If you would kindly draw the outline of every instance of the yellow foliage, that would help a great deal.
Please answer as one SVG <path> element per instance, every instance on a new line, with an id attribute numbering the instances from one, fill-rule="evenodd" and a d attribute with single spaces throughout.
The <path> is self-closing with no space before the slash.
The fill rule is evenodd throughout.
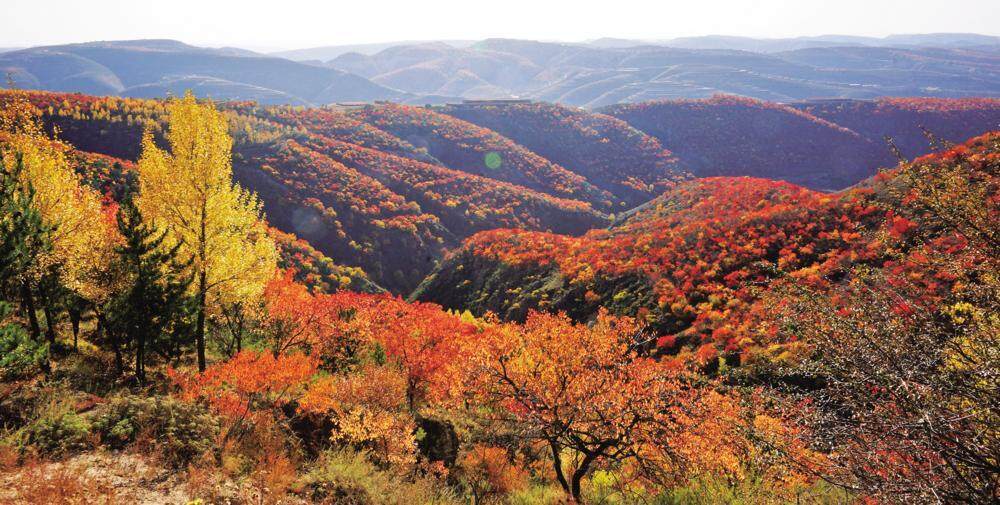
<path id="1" fill-rule="evenodd" d="M 80 178 L 71 166 L 67 158 L 68 146 L 56 140 L 49 139 L 38 122 L 36 113 L 26 100 L 12 100 L 0 114 L 0 127 L 3 143 L 0 147 L 0 155 L 9 163 L 19 157 L 23 162 L 23 170 L 20 175 L 22 191 L 34 190 L 33 204 L 40 214 L 45 224 L 51 227 L 52 250 L 37 262 L 38 267 L 46 270 L 57 265 L 60 269 L 61 281 L 68 288 L 90 298 L 98 297 L 101 291 L 96 280 L 102 268 L 106 267 L 106 259 L 115 243 L 117 231 L 110 216 L 103 212 L 100 195 L 92 189 L 81 185 Z"/>
<path id="2" fill-rule="evenodd" d="M 335 423 L 330 437 L 333 442 L 371 450 L 370 456 L 377 461 L 403 467 L 415 464 L 415 440 L 413 434 L 415 430 L 413 419 L 407 409 L 406 388 L 406 378 L 397 369 L 381 366 L 367 366 L 355 374 L 326 376 L 314 382 L 300 401 L 300 408 L 303 412 L 327 415 Z"/>
<path id="3" fill-rule="evenodd" d="M 138 168 L 140 191 L 137 205 L 145 219 L 158 228 L 169 231 L 162 247 L 169 248 L 178 245 L 181 257 L 192 260 L 189 268 L 195 279 L 191 289 L 205 293 L 208 310 L 216 310 L 223 305 L 260 296 L 266 283 L 274 273 L 277 262 L 277 252 L 262 220 L 261 204 L 257 197 L 232 182 L 231 151 L 232 141 L 228 134 L 225 117 L 211 104 L 199 104 L 190 92 L 182 99 L 174 99 L 169 106 L 169 153 L 156 146 L 149 131 L 144 137 Z"/>

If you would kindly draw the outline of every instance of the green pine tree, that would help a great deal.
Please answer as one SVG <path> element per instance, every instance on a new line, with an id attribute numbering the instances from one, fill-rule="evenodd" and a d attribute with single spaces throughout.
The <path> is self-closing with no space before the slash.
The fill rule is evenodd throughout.
<path id="1" fill-rule="evenodd" d="M 36 339 L 32 339 L 19 324 L 12 323 L 0 324 L 0 380 L 7 381 L 14 380 L 37 373 L 38 369 L 44 369 L 47 362 L 48 345 Z M 10 306 L 4 302 L 0 302 L 0 321 L 6 320 L 11 312 Z"/>
<path id="2" fill-rule="evenodd" d="M 20 173 L 23 169 L 23 160 L 19 156 L 8 166 L 7 160 L 0 158 L 0 289 L 4 294 L 20 298 L 22 309 L 28 319 L 30 335 L 36 340 L 40 338 L 41 330 L 36 314 L 35 297 L 36 287 L 32 284 L 30 272 L 38 266 L 35 260 L 52 246 L 49 238 L 51 230 L 43 223 L 41 216 L 33 205 L 34 191 L 30 189 L 23 191 L 19 182 Z"/>
<path id="3" fill-rule="evenodd" d="M 125 241 L 117 249 L 118 261 L 126 281 L 122 290 L 112 298 L 103 313 L 117 353 L 124 347 L 131 347 L 134 351 L 136 376 L 140 383 L 145 381 L 146 366 L 152 352 L 166 359 L 176 358 L 191 339 L 191 316 L 194 304 L 187 292 L 192 279 L 181 275 L 187 265 L 177 260 L 178 246 L 170 249 L 160 248 L 166 233 L 158 233 L 143 221 L 132 200 L 127 198 L 122 204 L 117 215 L 117 226 Z"/>

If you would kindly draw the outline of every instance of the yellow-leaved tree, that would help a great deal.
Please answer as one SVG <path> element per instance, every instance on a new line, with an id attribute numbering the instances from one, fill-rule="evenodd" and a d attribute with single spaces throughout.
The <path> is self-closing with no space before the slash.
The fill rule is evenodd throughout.
<path id="1" fill-rule="evenodd" d="M 21 290 L 23 302 L 32 322 L 32 333 L 37 333 L 37 325 L 34 321 L 35 297 L 40 295 L 42 308 L 48 320 L 48 337 L 53 340 L 51 302 L 41 288 L 43 280 L 52 281 L 90 300 L 100 299 L 104 290 L 101 278 L 107 266 L 106 258 L 112 253 L 117 230 L 102 205 L 100 193 L 81 184 L 80 178 L 67 159 L 68 145 L 47 136 L 39 121 L 37 112 L 27 99 L 16 95 L 0 110 L 0 155 L 9 162 L 19 161 L 21 169 L 19 175 L 21 191 L 33 194 L 32 206 L 36 208 L 49 231 L 51 248 L 35 256 L 31 270 L 23 275 Z"/>
<path id="2" fill-rule="evenodd" d="M 161 248 L 178 247 L 180 258 L 191 261 L 187 267 L 193 278 L 192 289 L 198 304 L 196 335 L 199 370 L 205 370 L 205 318 L 226 305 L 258 297 L 276 269 L 277 255 L 275 245 L 266 232 L 259 199 L 232 181 L 231 151 L 232 143 L 224 116 L 210 103 L 199 103 L 189 91 L 182 99 L 174 99 L 169 106 L 168 152 L 157 147 L 149 131 L 144 137 L 141 157 L 138 164 L 139 195 L 136 202 L 144 220 L 167 233 Z"/>

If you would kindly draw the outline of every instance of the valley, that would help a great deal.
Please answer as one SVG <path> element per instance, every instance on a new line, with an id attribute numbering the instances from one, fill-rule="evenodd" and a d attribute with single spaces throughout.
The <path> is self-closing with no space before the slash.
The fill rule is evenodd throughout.
<path id="1" fill-rule="evenodd" d="M 995 503 L 1000 494 L 1000 264 L 1000 38 L 944 33 L 928 35 L 599 39 L 574 44 L 498 38 L 319 47 L 268 54 L 230 47 L 204 48 L 162 38 L 0 49 L 9 87 L 0 91 L 0 502 L 34 505 L 91 503 L 613 505 Z"/>

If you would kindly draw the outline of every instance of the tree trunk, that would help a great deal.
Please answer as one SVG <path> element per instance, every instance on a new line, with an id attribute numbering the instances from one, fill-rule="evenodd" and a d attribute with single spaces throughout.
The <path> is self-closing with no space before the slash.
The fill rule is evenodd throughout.
<path id="1" fill-rule="evenodd" d="M 570 486 L 565 477 L 562 466 L 562 463 L 559 445 L 554 440 L 550 440 L 550 444 L 553 460 L 553 464 L 557 479 L 563 489 L 567 494 L 571 493 Z"/>
<path id="2" fill-rule="evenodd" d="M 78 341 L 79 331 L 81 319 L 81 312 L 78 308 L 71 305 L 68 311 L 70 319 L 73 335 L 73 344 L 74 350 L 78 350 Z"/>
<path id="3" fill-rule="evenodd" d="M 576 503 L 581 503 L 581 483 L 582 479 L 586 474 L 591 463 L 585 458 L 578 469 L 573 474 L 571 478 L 571 486 L 570 493 Z"/>
<path id="4" fill-rule="evenodd" d="M 116 375 L 120 376 L 124 370 L 124 365 L 119 338 L 117 332 L 112 331 L 108 328 L 103 316 L 99 312 L 97 315 L 97 333 L 105 332 L 110 337 L 110 341 L 115 355 L 115 361 Z"/>
<path id="5" fill-rule="evenodd" d="M 142 330 L 135 331 L 136 347 L 135 367 L 136 377 L 140 385 L 145 385 L 145 334 Z"/>
<path id="6" fill-rule="evenodd" d="M 46 322 L 45 336 L 49 343 L 50 348 L 55 346 L 55 325 L 53 312 L 48 299 L 44 293 L 45 289 L 39 289 L 39 300 L 42 306 L 43 315 L 45 316 Z"/>
<path id="7" fill-rule="evenodd" d="M 198 365 L 200 372 L 204 372 L 206 368 L 205 343 L 205 329 L 206 295 L 206 274 L 203 269 L 199 275 L 198 308 L 196 332 L 196 341 Z"/>
<path id="8" fill-rule="evenodd" d="M 602 454 L 606 445 L 602 443 L 596 452 L 591 452 L 585 453 L 584 457 L 577 468 L 574 472 L 571 478 L 571 494 L 573 498 L 577 503 L 581 503 L 581 483 L 584 476 L 586 476 L 592 463 Z"/>
<path id="9" fill-rule="evenodd" d="M 32 338 L 36 341 L 40 340 L 41 331 L 37 315 L 31 288 L 29 283 L 26 280 L 22 285 L 21 291 L 23 307 L 27 315 L 29 323 L 29 332 Z"/>
<path id="10" fill-rule="evenodd" d="M 22 282 L 21 292 L 23 308 L 27 315 L 29 323 L 29 333 L 33 340 L 37 342 L 41 339 L 41 332 L 40 325 L 38 320 L 31 287 L 28 281 Z M 50 358 L 52 349 L 48 349 L 44 358 L 41 364 L 42 370 L 47 374 L 51 371 Z"/>

